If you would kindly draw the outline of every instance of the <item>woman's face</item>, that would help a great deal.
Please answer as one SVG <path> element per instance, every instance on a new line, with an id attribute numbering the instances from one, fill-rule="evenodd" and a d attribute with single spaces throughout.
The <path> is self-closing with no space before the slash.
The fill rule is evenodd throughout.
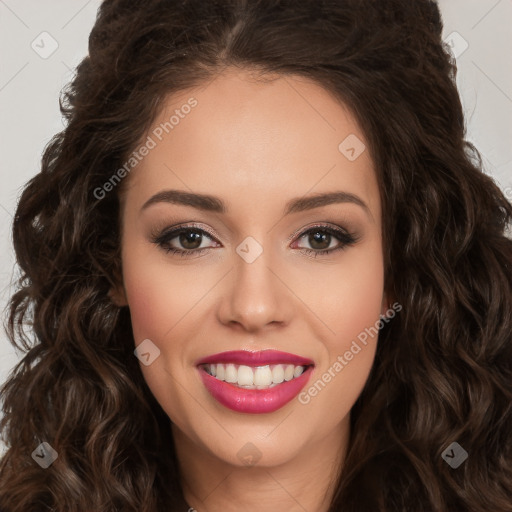
<path id="1" fill-rule="evenodd" d="M 145 139 L 141 160 L 130 173 L 122 206 L 122 240 L 123 290 L 117 291 L 116 300 L 129 306 L 136 346 L 140 346 L 141 369 L 151 391 L 174 424 L 172 430 L 206 460 L 218 460 L 241 466 L 251 459 L 266 467 L 281 464 L 318 449 L 326 441 L 348 436 L 349 412 L 367 380 L 376 348 L 376 337 L 360 335 L 375 325 L 388 306 L 383 288 L 384 277 L 379 190 L 371 158 L 364 146 L 365 137 L 349 112 L 321 87 L 304 79 L 288 77 L 265 83 L 252 80 L 246 72 L 229 70 L 202 88 L 193 88 L 170 98 Z M 170 233 L 174 229 L 186 227 L 189 231 Z"/>

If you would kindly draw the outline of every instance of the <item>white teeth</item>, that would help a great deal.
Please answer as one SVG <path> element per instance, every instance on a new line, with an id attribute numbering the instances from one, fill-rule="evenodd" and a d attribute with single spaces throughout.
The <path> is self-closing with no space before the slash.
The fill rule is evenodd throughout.
<path id="1" fill-rule="evenodd" d="M 251 368 L 248 366 L 241 365 L 238 369 L 238 385 L 241 386 L 252 386 L 254 383 L 254 374 Z"/>
<path id="2" fill-rule="evenodd" d="M 218 379 L 222 381 L 226 380 L 225 379 L 225 366 L 222 364 L 218 364 L 216 365 L 216 375 L 213 375 Z"/>
<path id="3" fill-rule="evenodd" d="M 284 369 L 282 365 L 276 365 L 272 370 L 272 379 L 273 383 L 278 384 L 282 383 L 284 380 Z"/>
<path id="4" fill-rule="evenodd" d="M 286 381 L 290 381 L 294 376 L 294 369 L 295 369 L 294 365 L 287 365 L 284 371 L 284 378 Z"/>
<path id="5" fill-rule="evenodd" d="M 289 381 L 302 375 L 306 368 L 305 366 L 283 365 L 283 364 L 259 366 L 254 368 L 246 365 L 240 365 L 219 363 L 217 364 L 208 364 L 203 368 L 211 375 L 219 380 L 234 384 L 240 387 L 248 389 L 266 389 L 280 384 L 285 381 Z"/>
<path id="6" fill-rule="evenodd" d="M 272 375 L 272 371 L 268 365 L 261 367 L 257 367 L 254 372 L 254 385 L 259 386 L 269 386 L 272 382 L 273 378 Z"/>
<path id="7" fill-rule="evenodd" d="M 238 372 L 234 365 L 235 364 L 229 364 L 226 366 L 225 377 L 225 381 L 229 383 L 236 383 L 238 378 Z"/>

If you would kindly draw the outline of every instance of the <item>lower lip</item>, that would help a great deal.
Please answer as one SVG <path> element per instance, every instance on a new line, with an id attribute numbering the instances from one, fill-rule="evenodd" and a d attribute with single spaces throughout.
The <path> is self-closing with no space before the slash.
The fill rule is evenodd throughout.
<path id="1" fill-rule="evenodd" d="M 267 389 L 244 389 L 216 378 L 210 375 L 203 369 L 199 368 L 200 375 L 205 386 L 209 393 L 222 405 L 236 412 L 257 414 L 270 413 L 279 409 L 285 405 L 298 395 L 309 379 L 313 370 L 313 366 L 308 366 L 308 368 L 298 377 Z"/>

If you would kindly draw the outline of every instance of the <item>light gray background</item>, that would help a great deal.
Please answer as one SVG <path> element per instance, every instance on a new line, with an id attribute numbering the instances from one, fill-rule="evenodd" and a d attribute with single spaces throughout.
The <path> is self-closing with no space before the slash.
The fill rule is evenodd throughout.
<path id="1" fill-rule="evenodd" d="M 58 101 L 60 89 L 72 78 L 74 68 L 87 53 L 88 34 L 93 25 L 100 0 L 0 0 L 0 184 L 0 309 L 3 313 L 12 289 L 12 280 L 15 270 L 10 231 L 15 206 L 22 187 L 39 169 L 42 150 L 54 134 L 62 129 Z M 512 201 L 512 68 L 509 56 L 512 45 L 512 33 L 509 29 L 512 19 L 512 0 L 439 0 L 445 24 L 444 37 L 454 42 L 454 51 L 458 56 L 458 85 L 466 113 L 468 137 L 477 147 L 484 158 L 487 173 L 491 174 Z M 2 330 L 0 334 L 0 382 L 4 381 L 19 358 Z M 33 49 L 32 45 L 42 52 L 51 50 L 52 40 L 42 32 L 48 32 L 58 45 L 54 53 L 44 59 Z"/>

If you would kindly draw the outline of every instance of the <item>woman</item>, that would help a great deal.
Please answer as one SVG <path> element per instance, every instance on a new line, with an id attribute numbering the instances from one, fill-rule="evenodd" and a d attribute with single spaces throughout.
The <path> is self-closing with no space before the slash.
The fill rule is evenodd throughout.
<path id="1" fill-rule="evenodd" d="M 20 199 L 13 228 L 15 250 L 23 274 L 11 303 L 9 335 L 28 351 L 3 388 L 2 430 L 8 450 L 0 465 L 0 506 L 5 512 L 33 511 L 294 510 L 329 511 L 511 511 L 512 490 L 512 342 L 512 241 L 504 234 L 512 219 L 512 206 L 483 170 L 476 150 L 465 140 L 464 119 L 455 83 L 455 66 L 441 40 L 442 23 L 436 3 L 427 0 L 237 1 L 149 1 L 105 0 L 90 37 L 89 52 L 65 96 L 63 111 L 69 123 L 44 151 L 41 173 L 30 181 Z"/>

